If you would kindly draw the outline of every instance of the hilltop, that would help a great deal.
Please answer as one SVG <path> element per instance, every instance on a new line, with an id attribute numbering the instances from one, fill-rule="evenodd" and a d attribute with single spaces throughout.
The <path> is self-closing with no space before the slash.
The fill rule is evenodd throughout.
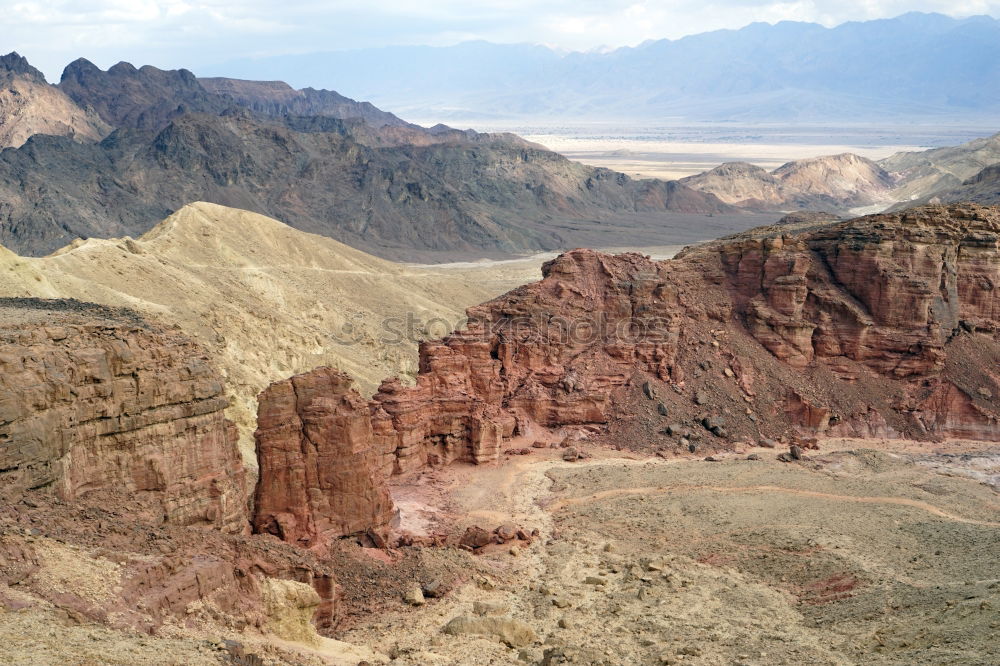
<path id="1" fill-rule="evenodd" d="M 8 147 L 20 147 L 31 135 L 40 134 L 66 136 L 79 141 L 98 141 L 110 131 L 110 126 L 105 123 L 94 113 L 78 106 L 65 94 L 47 83 L 42 73 L 30 65 L 27 60 L 16 53 L 0 56 L 0 149 Z"/>
<path id="2" fill-rule="evenodd" d="M 682 183 L 697 190 L 714 194 L 725 203 L 744 208 L 760 210 L 782 210 L 797 209 L 820 210 L 842 210 L 881 203 L 887 205 L 894 201 L 891 192 L 895 181 L 891 175 L 873 161 L 850 153 L 804 159 L 790 162 L 770 172 L 748 163 L 725 163 L 707 172 L 681 179 Z"/>

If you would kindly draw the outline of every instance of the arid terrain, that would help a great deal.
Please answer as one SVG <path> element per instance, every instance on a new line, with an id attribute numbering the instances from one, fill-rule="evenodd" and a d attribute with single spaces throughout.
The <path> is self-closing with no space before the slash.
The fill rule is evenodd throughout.
<path id="1" fill-rule="evenodd" d="M 331 90 L 119 62 L 104 69 L 81 57 L 69 63 L 56 84 L 16 52 L 0 57 L 0 663 L 24 665 L 422 666 L 528 664 L 751 666 L 1000 664 L 1000 208 L 1000 139 L 989 115 L 997 93 L 979 78 L 912 76 L 869 65 L 905 28 L 923 42 L 888 59 L 935 66 L 994 48 L 995 20 L 910 15 L 833 29 L 787 22 L 589 54 L 481 44 L 417 48 L 396 74 L 454 52 L 468 56 L 399 83 L 415 109 L 431 91 L 407 88 L 505 53 L 547 65 L 531 75 L 541 81 L 567 66 L 592 73 L 591 92 L 565 85 L 540 94 L 498 65 L 458 85 L 473 98 L 481 85 L 506 91 L 483 117 L 519 119 L 561 103 L 580 125 L 465 129 L 417 123 Z M 831 52 L 804 60 L 771 38 L 795 33 L 831 45 L 856 35 L 853 70 L 840 71 Z M 649 63 L 705 43 L 713 56 L 664 76 Z M 592 112 L 625 106 L 649 123 L 614 129 L 587 122 Z M 344 81 L 382 56 L 345 50 Z M 177 6 L 169 22 L 181 27 L 190 8 Z M 740 40 L 772 58 L 746 58 Z M 864 91 L 841 90 L 844 78 L 864 82 Z"/>
<path id="2" fill-rule="evenodd" d="M 239 425 L 249 464 L 255 466 L 252 450 L 257 394 L 271 382 L 322 365 L 333 365 L 349 372 L 362 392 L 371 394 L 383 378 L 394 373 L 409 379 L 416 373 L 417 342 L 445 335 L 463 322 L 465 309 L 539 277 L 542 263 L 556 257 L 551 253 L 506 260 L 410 265 L 388 262 L 321 236 L 303 233 L 265 216 L 205 203 L 189 205 L 138 239 L 89 239 L 42 258 L 20 257 L 0 247 L 0 296 L 63 298 L 131 308 L 178 326 L 210 350 L 223 372 L 233 403 L 227 414 Z M 682 246 L 648 248 L 658 258 L 672 257 Z"/>
<path id="3" fill-rule="evenodd" d="M 0 296 L 64 298 L 132 308 L 179 327 L 213 352 L 235 401 L 228 414 L 242 429 L 248 455 L 252 447 L 257 395 L 269 382 L 322 365 L 334 365 L 351 373 L 363 391 L 372 392 L 383 377 L 395 373 L 411 377 L 416 371 L 416 346 L 419 340 L 445 335 L 461 322 L 466 308 L 536 278 L 546 256 L 499 263 L 488 262 L 411 267 L 382 260 L 326 238 L 300 232 L 265 216 L 200 202 L 184 208 L 138 239 L 89 239 L 44 258 L 19 257 L 0 247 Z"/>
<path id="4" fill-rule="evenodd" d="M 455 548 L 407 547 L 348 556 L 337 571 L 351 605 L 349 619 L 333 640 L 308 635 L 302 618 L 285 620 L 297 642 L 218 624 L 198 609 L 196 630 L 180 625 L 149 635 L 92 624 L 53 606 L 40 608 L 23 592 L 0 618 L 8 664 L 59 664 L 68 659 L 113 664 L 229 664 L 233 641 L 272 664 L 562 664 L 948 664 L 991 663 L 1000 658 L 994 638 L 1000 626 L 1000 583 L 998 579 L 1000 448 L 962 440 L 933 445 L 881 440 L 828 440 L 799 463 L 778 462 L 774 450 L 749 447 L 708 462 L 693 456 L 665 460 L 595 448 L 592 460 L 565 463 L 558 448 L 511 456 L 491 466 L 461 464 L 421 474 L 391 487 L 404 528 L 415 534 L 460 534 L 468 526 L 513 524 L 541 532 L 533 542 L 491 546 L 477 556 Z M 50 553 L 35 577 L 97 594 L 116 561 L 106 550 L 65 547 L 59 537 L 35 536 L 30 542 Z M 402 597 L 439 579 L 447 584 L 448 593 L 413 606 Z M 457 617 L 485 621 L 458 635 L 444 631 Z"/>
<path id="5" fill-rule="evenodd" d="M 458 467 L 397 489 L 405 521 L 443 531 L 450 525 L 513 523 L 542 529 L 543 539 L 524 548 L 499 548 L 477 558 L 477 573 L 445 599 L 417 609 L 401 609 L 376 623 L 364 622 L 343 635 L 349 641 L 373 640 L 375 648 L 402 664 L 588 663 L 593 664 L 899 664 L 990 663 L 1000 656 L 994 637 L 1000 623 L 1000 581 L 995 577 L 999 531 L 997 495 L 1000 450 L 966 441 L 931 446 L 881 441 L 833 440 L 821 442 L 821 451 L 796 464 L 778 463 L 772 450 L 747 448 L 717 461 L 646 459 L 599 451 L 592 460 L 566 464 L 554 450 L 513 457 L 496 470 Z M 535 633 L 539 641 L 511 649 L 488 637 L 446 635 L 439 631 L 455 617 L 476 616 L 477 607 L 488 616 L 510 617 Z"/>
<path id="6" fill-rule="evenodd" d="M 672 260 L 580 250 L 549 258 L 439 266 L 394 265 L 248 212 L 194 203 L 137 240 L 90 240 L 45 259 L 6 256 L 0 364 L 0 497 L 0 634 L 10 663 L 519 664 L 833 664 L 990 663 L 997 660 L 1000 425 L 996 294 L 998 212 L 974 205 L 936 206 L 838 223 L 808 216 L 685 249 Z M 425 313 L 448 314 L 478 293 L 441 287 L 458 275 L 487 291 L 526 278 L 543 259 L 542 279 L 470 308 L 460 330 L 437 341 L 429 330 L 408 382 L 387 377 L 373 394 L 377 341 L 295 364 L 337 363 L 296 374 L 263 360 L 305 346 L 300 339 L 262 333 L 305 328 L 327 301 L 363 310 L 362 328 L 373 335 L 378 316 L 428 298 Z M 254 299 L 189 301 L 238 288 Z M 191 290 L 170 300 L 157 293 L 170 285 Z M 301 319 L 277 319 L 294 303 Z M 72 294 L 109 305 L 56 298 Z M 249 389 L 277 378 L 255 398 Z M 25 297 L 29 285 L 50 300 Z"/>
<path id="7" fill-rule="evenodd" d="M 920 144 L 896 143 L 905 137 L 858 136 L 859 144 L 833 144 L 806 137 L 760 137 L 754 128 L 746 128 L 742 134 L 730 128 L 707 128 L 701 131 L 685 128 L 675 130 L 652 128 L 645 132 L 599 128 L 595 131 L 588 128 L 565 129 L 554 133 L 543 133 L 544 128 L 528 128 L 530 133 L 521 133 L 526 138 L 583 163 L 620 171 L 634 177 L 677 179 L 702 173 L 728 161 L 746 161 L 771 171 L 793 160 L 844 153 L 853 153 L 871 159 L 881 159 L 899 151 L 918 151 L 923 148 Z M 866 140 L 873 143 L 859 143 Z"/>

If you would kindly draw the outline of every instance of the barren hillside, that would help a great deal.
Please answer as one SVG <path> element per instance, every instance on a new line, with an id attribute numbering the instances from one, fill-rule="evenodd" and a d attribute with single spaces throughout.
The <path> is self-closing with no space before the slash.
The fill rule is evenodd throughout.
<path id="1" fill-rule="evenodd" d="M 462 268 L 414 268 L 381 260 L 332 240 L 298 231 L 264 215 L 198 202 L 182 209 L 139 239 L 93 239 L 77 243 L 45 258 L 22 258 L 0 247 L 0 296 L 67 297 L 111 305 L 125 305 L 176 325 L 210 349 L 225 373 L 227 386 L 236 400 L 229 414 L 246 432 L 254 427 L 257 393 L 274 380 L 327 363 L 346 370 L 370 393 L 384 376 L 415 373 L 417 339 L 440 337 L 460 322 L 464 309 L 538 277 L 537 261 Z"/>
<path id="2" fill-rule="evenodd" d="M 44 76 L 16 52 L 0 57 L 0 149 L 8 147 L 19 147 L 33 134 L 46 134 L 72 137 L 78 140 L 95 141 L 100 139 L 112 129 L 93 112 L 85 110 L 79 106 L 64 93 L 46 82 Z"/>
<path id="3" fill-rule="evenodd" d="M 846 211 L 851 208 L 879 204 L 888 205 L 896 200 L 891 193 L 895 181 L 894 177 L 871 160 L 851 153 L 793 160 L 770 172 L 760 167 L 743 162 L 725 163 L 709 171 L 681 179 L 682 183 L 696 190 L 713 194 L 725 203 L 753 210 L 781 210 L 798 209 Z"/>

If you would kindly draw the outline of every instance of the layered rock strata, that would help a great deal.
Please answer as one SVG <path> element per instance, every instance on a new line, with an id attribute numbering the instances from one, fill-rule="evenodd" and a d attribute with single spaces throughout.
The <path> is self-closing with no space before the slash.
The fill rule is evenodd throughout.
<path id="1" fill-rule="evenodd" d="M 301 549 L 251 536 L 246 481 L 233 425 L 222 414 L 227 404 L 221 378 L 202 348 L 176 330 L 164 328 L 130 311 L 74 301 L 0 298 L 0 608 L 9 609 L 55 608 L 78 621 L 94 621 L 113 627 L 156 633 L 164 625 L 202 630 L 207 626 L 252 627 L 279 633 L 274 623 L 287 611 L 313 617 L 318 628 L 328 628 L 337 619 L 337 588 L 330 562 Z"/>
<path id="2" fill-rule="evenodd" d="M 352 387 L 350 377 L 329 368 L 320 369 L 273 384 L 261 394 L 256 439 L 261 472 L 256 491 L 255 529 L 304 546 L 312 545 L 318 536 L 337 537 L 370 529 L 378 532 L 390 522 L 393 510 L 384 476 L 378 468 L 371 421 L 366 402 Z"/>
<path id="3" fill-rule="evenodd" d="M 35 301 L 31 299 L 3 299 L 0 329 L 0 494 L 16 498 L 28 490 L 47 489 L 65 501 L 105 492 L 124 492 L 142 499 L 155 520 L 181 525 L 205 525 L 234 533 L 247 530 L 245 476 L 236 444 L 236 428 L 222 414 L 228 403 L 220 377 L 201 348 L 179 333 L 156 328 L 131 313 L 66 301 Z"/>
<path id="4" fill-rule="evenodd" d="M 870 216 L 793 235 L 774 227 L 690 249 L 671 261 L 657 262 L 637 254 L 611 256 L 587 250 L 571 251 L 544 265 L 544 279 L 469 310 L 469 325 L 445 339 L 422 344 L 416 385 L 408 388 L 395 379 L 386 381 L 369 403 L 344 395 L 338 379 L 325 394 L 311 394 L 310 400 L 335 405 L 340 428 L 323 431 L 323 449 L 358 451 L 385 476 L 458 460 L 479 463 L 497 460 L 507 439 L 542 429 L 602 426 L 604 437 L 629 448 L 720 448 L 738 439 L 776 438 L 795 434 L 1000 439 L 1000 341 L 1000 210 L 969 206 L 925 208 L 896 215 Z M 316 442 L 306 420 L 285 419 L 281 437 L 272 437 L 270 414 L 291 402 L 285 388 L 261 395 L 262 430 L 258 431 L 262 479 L 317 464 L 306 478 L 323 476 L 322 461 L 298 442 Z M 349 524 L 366 514 L 326 515 L 335 504 L 312 497 L 329 491 L 316 484 L 302 489 L 310 513 L 304 524 Z M 263 485 L 258 488 L 258 509 L 286 502 L 282 491 Z M 327 369 L 294 380 L 311 384 L 330 375 Z M 306 528 L 309 542 L 323 530 Z M 372 478 L 368 468 L 357 471 L 362 479 Z"/>

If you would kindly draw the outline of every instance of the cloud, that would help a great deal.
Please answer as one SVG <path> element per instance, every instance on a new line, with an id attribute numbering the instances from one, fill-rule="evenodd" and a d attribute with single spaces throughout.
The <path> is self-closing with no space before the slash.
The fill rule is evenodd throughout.
<path id="1" fill-rule="evenodd" d="M 104 68 L 120 60 L 170 67 L 186 66 L 197 71 L 199 65 L 251 56 L 312 52 L 397 44 L 443 45 L 476 38 L 499 42 L 530 42 L 581 50 L 607 46 L 635 45 L 647 39 L 674 38 L 703 31 L 740 27 L 755 21 L 805 20 L 831 26 L 847 21 L 888 17 L 911 11 L 935 11 L 956 16 L 979 14 L 1000 15 L 1000 0 L 481 0 L 472 3 L 467 0 L 384 0 L 368 3 L 340 0 L 285 0 L 279 4 L 269 0 L 53 0 L 0 0 L 0 14 L 6 18 L 0 51 L 18 50 L 54 80 L 66 63 L 83 55 Z"/>

